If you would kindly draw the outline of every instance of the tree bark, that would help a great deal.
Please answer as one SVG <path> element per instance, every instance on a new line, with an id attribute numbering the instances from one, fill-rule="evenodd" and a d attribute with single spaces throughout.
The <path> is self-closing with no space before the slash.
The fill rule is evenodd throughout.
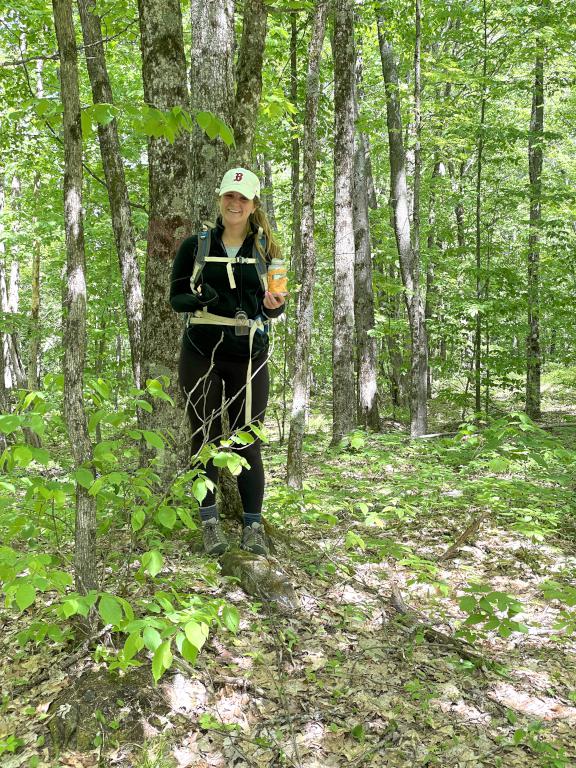
<path id="1" fill-rule="evenodd" d="M 132 361 L 132 368 L 135 386 L 139 388 L 141 383 L 142 311 L 143 303 L 140 273 L 129 198 L 119 140 L 117 122 L 115 118 L 105 125 L 98 123 L 98 136 L 110 207 L 113 230 L 120 268 Z M 95 0 L 78 0 L 87 66 L 94 104 L 113 104 L 113 95 L 105 58 L 100 17 L 95 14 Z"/>
<path id="2" fill-rule="evenodd" d="M 362 427 L 375 430 L 380 430 L 380 420 L 378 410 L 377 371 L 377 356 L 376 339 L 368 334 L 375 327 L 372 258 L 368 209 L 368 193 L 366 159 L 366 135 L 361 131 L 357 131 L 354 158 L 353 211 L 354 225 L 355 255 L 354 286 L 354 311 L 356 335 L 357 385 L 358 399 L 358 422 Z M 356 70 L 357 96 L 355 100 L 355 115 L 358 119 L 358 103 L 362 98 L 361 88 L 362 74 L 361 59 L 358 55 Z"/>
<path id="3" fill-rule="evenodd" d="M 355 53 L 354 42 L 354 6 L 352 0 L 335 0 L 333 55 L 334 59 L 334 111 L 335 115 L 334 158 L 334 280 L 332 360 L 333 364 L 333 444 L 338 443 L 346 433 L 354 428 L 356 421 L 355 405 L 356 401 L 354 367 L 354 267 L 355 257 L 352 191 L 353 185 Z"/>
<path id="4" fill-rule="evenodd" d="M 190 99 L 192 112 L 209 111 L 232 127 L 234 110 L 234 0 L 212 0 L 207 3 L 202 0 L 191 0 L 191 48 Z M 204 221 L 214 221 L 217 197 L 216 192 L 227 165 L 230 153 L 228 146 L 219 138 L 212 140 L 196 125 L 192 131 L 190 148 L 191 164 L 191 188 L 192 224 L 195 231 L 199 230 Z"/>
<path id="5" fill-rule="evenodd" d="M 530 127 L 529 152 L 530 204 L 527 270 L 528 320 L 526 393 L 526 414 L 533 419 L 541 418 L 541 352 L 539 326 L 540 318 L 539 273 L 540 251 L 540 237 L 542 186 L 544 113 L 544 58 L 540 51 L 535 60 Z"/>
<path id="6" fill-rule="evenodd" d="M 234 125 L 235 145 L 232 155 L 234 165 L 250 167 L 253 161 L 253 146 L 258 112 L 262 89 L 262 69 L 267 29 L 267 18 L 268 10 L 265 0 L 245 0 L 242 36 L 238 58 L 237 73 L 236 79 L 237 83 L 233 125 Z"/>
<path id="7" fill-rule="evenodd" d="M 301 210 L 300 187 L 300 140 L 294 131 L 291 141 L 291 193 L 292 227 L 291 267 L 294 273 L 296 283 L 300 283 L 300 272 L 302 245 L 301 238 Z M 296 16 L 291 14 L 290 67 L 290 99 L 294 107 L 298 109 L 298 75 L 297 44 L 298 40 Z"/>
<path id="8" fill-rule="evenodd" d="M 395 234 L 411 335 L 410 402 L 411 421 L 411 435 L 416 436 L 427 433 L 427 345 L 424 306 L 420 285 L 420 270 L 419 255 L 414 252 L 411 236 L 411 228 L 406 169 L 406 162 L 403 139 L 397 68 L 392 48 L 386 39 L 381 3 L 376 11 L 381 62 L 386 91 L 387 120 L 391 177 L 391 201 Z"/>
<path id="9" fill-rule="evenodd" d="M 40 385 L 40 269 L 41 239 L 35 236 L 33 246 L 31 284 L 31 312 L 30 333 L 28 353 L 27 385 L 29 390 L 38 390 Z M 34 190 L 36 197 L 40 190 L 40 174 L 36 173 L 34 179 Z"/>
<path id="10" fill-rule="evenodd" d="M 149 215 L 144 298 L 142 374 L 144 382 L 166 376 L 171 380 L 167 390 L 177 404 L 176 409 L 163 400 L 154 400 L 154 413 L 142 413 L 143 428 L 161 430 L 171 439 L 164 457 L 162 473 L 165 477 L 187 461 L 188 444 L 183 400 L 177 384 L 177 370 L 182 330 L 182 319 L 171 309 L 168 298 L 172 263 L 178 244 L 191 232 L 190 209 L 189 134 L 180 133 L 171 144 L 164 138 L 149 137 L 148 144 L 149 183 Z M 180 3 L 175 0 L 139 0 L 139 13 L 143 70 L 144 99 L 147 103 L 160 110 L 167 110 L 177 107 L 189 109 Z"/>
<path id="11" fill-rule="evenodd" d="M 303 476 L 302 447 L 305 427 L 306 411 L 309 394 L 309 350 L 313 318 L 313 296 L 315 280 L 316 259 L 314 233 L 314 213 L 316 178 L 318 106 L 319 102 L 321 53 L 325 34 L 328 0 L 319 0 L 316 4 L 309 47 L 304 129 L 302 148 L 303 162 L 301 227 L 302 258 L 301 263 L 301 288 L 298 298 L 296 312 L 296 339 L 294 365 L 293 394 L 287 461 L 287 484 L 295 488 L 301 488 Z"/>
<path id="12" fill-rule="evenodd" d="M 83 399 L 83 371 L 86 354 L 86 292 L 84 238 L 82 212 L 82 140 L 76 44 L 72 12 L 72 0 L 53 0 L 54 21 L 59 48 L 61 97 L 63 106 L 64 169 L 64 214 L 67 260 L 67 284 L 64 332 L 64 413 L 76 469 L 92 460 L 92 451 Z M 77 482 L 76 489 L 75 563 L 76 589 L 83 593 L 98 587 L 96 552 L 96 500 Z"/>

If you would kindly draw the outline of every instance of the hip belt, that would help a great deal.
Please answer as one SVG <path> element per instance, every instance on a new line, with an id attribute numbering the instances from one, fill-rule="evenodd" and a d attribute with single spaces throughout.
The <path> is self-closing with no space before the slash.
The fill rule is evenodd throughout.
<path id="1" fill-rule="evenodd" d="M 223 316 L 208 312 L 206 308 L 201 310 L 197 310 L 188 316 L 188 325 L 220 325 L 236 327 L 246 327 L 250 330 L 248 334 L 249 340 L 249 355 L 246 379 L 245 416 L 245 425 L 251 424 L 252 416 L 252 353 L 254 334 L 259 330 L 263 332 L 266 330 L 265 323 L 261 317 L 254 318 L 256 319 L 229 317 Z"/>

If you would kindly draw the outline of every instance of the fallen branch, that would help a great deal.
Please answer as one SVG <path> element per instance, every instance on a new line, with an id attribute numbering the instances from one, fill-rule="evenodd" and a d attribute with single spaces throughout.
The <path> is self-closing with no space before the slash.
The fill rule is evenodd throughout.
<path id="1" fill-rule="evenodd" d="M 438 559 L 439 562 L 445 561 L 454 557 L 458 553 L 459 549 L 471 540 L 476 534 L 488 514 L 486 510 L 474 517 L 465 530 L 460 534 L 456 540 Z"/>

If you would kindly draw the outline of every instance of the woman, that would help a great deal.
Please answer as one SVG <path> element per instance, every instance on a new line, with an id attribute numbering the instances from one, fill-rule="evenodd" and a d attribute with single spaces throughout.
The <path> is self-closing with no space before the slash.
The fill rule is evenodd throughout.
<path id="1" fill-rule="evenodd" d="M 279 316 L 284 310 L 285 295 L 269 292 L 265 287 L 265 268 L 272 258 L 280 255 L 265 213 L 260 205 L 260 184 L 257 176 L 245 168 L 234 168 L 224 175 L 219 190 L 219 214 L 215 228 L 186 239 L 180 246 L 173 265 L 170 299 L 174 311 L 188 313 L 188 323 L 183 338 L 179 367 L 180 384 L 187 399 L 187 410 L 193 433 L 192 451 L 195 455 L 204 444 L 222 436 L 220 413 L 224 385 L 231 430 L 236 430 L 252 422 L 264 420 L 269 391 L 268 362 L 268 338 L 265 321 Z M 244 511 L 242 549 L 264 556 L 267 550 L 261 516 L 264 491 L 264 476 L 260 440 L 236 449 L 249 462 L 250 469 L 244 468 L 238 476 L 238 486 Z M 221 555 L 229 544 L 220 525 L 214 492 L 209 492 L 200 507 L 204 546 L 209 555 Z M 206 466 L 206 475 L 216 484 L 218 471 L 211 461 Z"/>

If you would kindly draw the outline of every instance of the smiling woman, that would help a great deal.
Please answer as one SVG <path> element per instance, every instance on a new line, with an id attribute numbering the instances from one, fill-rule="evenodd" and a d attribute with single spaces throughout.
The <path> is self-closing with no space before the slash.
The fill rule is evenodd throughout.
<path id="1" fill-rule="evenodd" d="M 281 255 L 259 200 L 260 184 L 258 177 L 246 168 L 233 168 L 223 176 L 219 189 L 219 214 L 216 227 L 184 240 L 179 249 L 173 266 L 170 299 L 173 310 L 189 313 L 183 340 L 179 368 L 180 384 L 186 397 L 188 415 L 193 431 L 192 450 L 194 457 L 205 444 L 222 436 L 221 419 L 222 394 L 225 387 L 230 426 L 236 430 L 264 420 L 268 397 L 268 321 L 284 312 L 285 295 L 268 291 L 267 266 Z M 261 519 L 264 490 L 264 473 L 259 442 L 257 438 L 247 445 L 238 445 L 236 451 L 250 464 L 238 476 L 238 486 L 244 510 L 243 549 L 264 556 L 267 550 Z M 218 470 L 210 460 L 206 467 L 206 475 L 213 483 L 200 508 L 205 549 L 208 554 L 220 555 L 227 549 L 228 543 L 220 526 L 213 488 L 217 480 Z"/>

